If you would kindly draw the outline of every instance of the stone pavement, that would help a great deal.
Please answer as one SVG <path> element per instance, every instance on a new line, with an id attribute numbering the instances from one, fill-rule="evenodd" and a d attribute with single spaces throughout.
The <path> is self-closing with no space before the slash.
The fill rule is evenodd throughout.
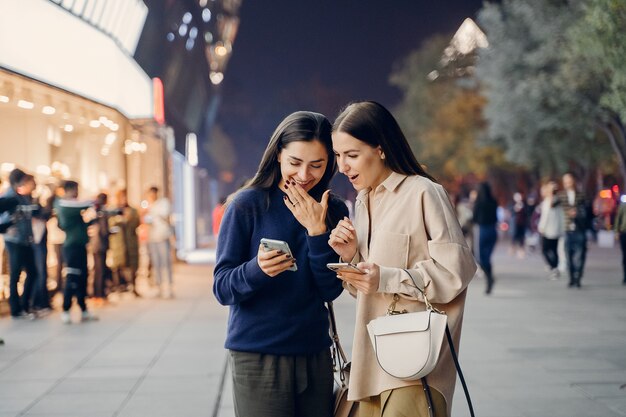
<path id="1" fill-rule="evenodd" d="M 128 417 L 161 416 L 234 416 L 228 376 L 219 409 L 215 407 L 225 359 L 223 344 L 228 309 L 218 305 L 211 294 L 211 266 L 199 264 L 180 264 L 176 266 L 177 297 L 170 301 L 148 296 L 137 300 L 128 296 L 97 310 L 101 320 L 94 323 L 62 325 L 58 312 L 34 321 L 15 321 L 5 316 L 0 319 L 0 335 L 7 343 L 0 347 L 0 416 Z M 492 296 L 484 296 L 484 280 L 478 276 L 469 287 L 460 357 L 478 417 L 603 417 L 626 416 L 626 371 L 626 286 L 622 286 L 619 249 L 591 248 L 582 289 L 567 289 L 564 277 L 557 281 L 549 281 L 539 254 L 532 254 L 522 261 L 507 254 L 507 243 L 501 243 L 494 256 L 496 283 Z M 349 295 L 342 295 L 335 305 L 343 345 L 350 350 L 355 307 Z M 453 417 L 469 416 L 460 386 L 453 403 Z"/>

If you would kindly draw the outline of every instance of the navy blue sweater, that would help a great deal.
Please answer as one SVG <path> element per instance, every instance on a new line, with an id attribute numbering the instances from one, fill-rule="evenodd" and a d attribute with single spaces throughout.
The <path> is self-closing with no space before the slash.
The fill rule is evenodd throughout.
<path id="1" fill-rule="evenodd" d="M 217 248 L 217 261 L 214 272 L 213 292 L 221 304 L 230 306 L 228 332 L 225 347 L 232 350 L 280 355 L 296 355 L 316 353 L 330 346 L 328 314 L 324 302 L 335 300 L 342 291 L 342 284 L 334 272 L 326 268 L 327 263 L 337 261 L 337 256 L 328 244 L 329 232 L 316 236 L 310 236 L 285 205 L 282 191 L 277 187 L 269 192 L 269 209 L 265 192 L 254 189 L 244 190 L 227 206 L 221 225 Z M 272 278 L 265 274 L 258 265 L 256 256 L 262 238 L 285 240 L 289 245 L 298 266 L 297 272 L 285 271 Z M 347 206 L 337 199 L 330 198 L 329 209 L 340 219 L 348 215 Z"/>

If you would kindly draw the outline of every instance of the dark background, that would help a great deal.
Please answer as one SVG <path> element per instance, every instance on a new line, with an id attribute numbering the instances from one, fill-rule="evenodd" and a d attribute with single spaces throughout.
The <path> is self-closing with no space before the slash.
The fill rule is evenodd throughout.
<path id="1" fill-rule="evenodd" d="M 295 110 L 310 110 L 322 112 L 332 121 L 342 107 L 350 101 L 365 99 L 376 100 L 391 108 L 401 100 L 401 92 L 389 85 L 388 79 L 394 67 L 426 38 L 437 33 L 453 35 L 466 17 L 474 18 L 483 3 L 479 0 L 426 1 L 422 0 L 392 0 L 387 2 L 370 0 L 349 1 L 339 0 L 296 1 L 292 0 L 243 0 L 240 12 L 241 22 L 232 57 L 222 85 L 222 101 L 216 121 L 237 146 L 238 156 L 235 183 L 244 177 L 253 175 L 270 135 L 282 118 Z"/>

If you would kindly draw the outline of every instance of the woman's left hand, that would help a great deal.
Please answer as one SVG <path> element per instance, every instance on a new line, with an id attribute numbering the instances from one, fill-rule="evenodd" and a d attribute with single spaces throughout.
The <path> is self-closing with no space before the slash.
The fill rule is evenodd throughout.
<path id="1" fill-rule="evenodd" d="M 285 192 L 287 195 L 284 199 L 285 204 L 300 224 L 306 228 L 309 235 L 313 236 L 322 234 L 326 232 L 326 213 L 327 213 L 330 190 L 325 191 L 319 203 L 304 190 L 300 185 L 293 181 L 285 180 Z"/>
<path id="2" fill-rule="evenodd" d="M 365 294 L 372 294 L 378 292 L 380 280 L 380 269 L 378 265 L 374 263 L 361 262 L 356 265 L 359 269 L 366 272 L 362 274 L 353 272 L 349 272 L 346 270 L 340 271 L 337 275 L 339 278 L 355 287 L 359 291 Z"/>

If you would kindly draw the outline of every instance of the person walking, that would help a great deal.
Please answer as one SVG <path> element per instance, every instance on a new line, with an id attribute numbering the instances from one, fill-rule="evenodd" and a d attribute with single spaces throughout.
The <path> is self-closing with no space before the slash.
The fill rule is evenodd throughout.
<path id="1" fill-rule="evenodd" d="M 559 193 L 560 203 L 563 209 L 565 217 L 565 228 L 566 232 L 565 241 L 565 246 L 569 277 L 569 287 L 581 288 L 581 283 L 583 275 L 586 258 L 587 244 L 587 238 L 586 233 L 589 227 L 591 215 L 588 201 L 584 193 L 577 190 L 576 185 L 576 179 L 573 173 L 565 173 L 562 178 L 564 190 Z"/>
<path id="2" fill-rule="evenodd" d="M 229 326 L 225 346 L 229 351 L 236 417 L 331 417 L 333 402 L 333 366 L 331 361 L 328 311 L 323 303 L 333 301 L 342 291 L 341 282 L 325 264 L 336 261 L 334 251 L 328 246 L 329 232 L 349 212 L 344 203 L 329 194 L 328 185 L 336 170 L 335 158 L 332 148 L 330 122 L 320 113 L 302 111 L 286 116 L 271 136 L 255 177 L 238 192 L 229 198 L 218 239 L 213 291 L 219 303 L 230 306 Z M 293 255 L 275 250 L 265 251 L 260 243 L 263 238 L 286 241 Z"/>
<path id="3" fill-rule="evenodd" d="M 64 197 L 56 200 L 54 208 L 57 216 L 59 227 L 67 234 L 63 246 L 63 257 L 65 261 L 65 279 L 63 305 L 63 311 L 60 318 L 64 324 L 71 324 L 70 310 L 74 296 L 81 310 L 81 322 L 98 320 L 98 317 L 89 312 L 86 303 L 88 269 L 87 268 L 87 251 L 86 246 L 89 241 L 87 230 L 89 223 L 84 221 L 82 212 L 93 205 L 93 201 L 78 201 L 79 183 L 69 180 L 64 183 Z"/>
<path id="4" fill-rule="evenodd" d="M 168 298 L 174 298 L 172 266 L 170 238 L 172 238 L 172 228 L 170 220 L 171 212 L 171 205 L 167 197 L 159 197 L 159 189 L 156 187 L 150 187 L 147 198 L 149 205 L 148 212 L 144 218 L 145 222 L 149 224 L 148 243 L 152 271 L 155 276 L 158 289 L 158 296 L 160 297 L 164 295 Z M 168 283 L 168 292 L 163 292 L 163 274 L 164 272 Z"/>
<path id="5" fill-rule="evenodd" d="M 458 347 L 467 288 L 477 268 L 445 189 L 426 173 L 415 157 L 404 135 L 392 114 L 379 103 L 367 101 L 350 104 L 340 113 L 333 126 L 333 147 L 337 156 L 339 171 L 346 176 L 358 192 L 354 222 L 345 217 L 330 234 L 329 244 L 344 261 L 356 263 L 362 274 L 341 270 L 338 276 L 356 300 L 356 320 L 348 394 L 348 400 L 359 401 L 359 417 L 387 416 L 427 417 L 430 410 L 429 399 L 424 392 L 429 389 L 432 399 L 432 411 L 436 417 L 450 416 L 456 376 L 449 345 L 444 341 L 438 364 L 428 376 L 427 387 L 419 380 L 401 380 L 388 375 L 378 363 L 365 326 L 372 320 L 386 314 L 391 303 L 399 296 L 397 310 L 418 311 L 426 309 L 422 292 L 427 294 L 428 300 L 446 312 L 454 344 Z"/>
<path id="6" fill-rule="evenodd" d="M 541 236 L 541 241 L 542 253 L 550 269 L 550 279 L 557 280 L 560 275 L 558 267 L 559 263 L 558 246 L 559 240 L 564 233 L 565 223 L 565 217 L 557 193 L 558 186 L 555 181 L 550 181 L 542 187 L 542 193 L 543 199 L 541 205 L 538 229 Z"/>
<path id="7" fill-rule="evenodd" d="M 483 182 L 479 185 L 476 200 L 474 206 L 473 219 L 474 223 L 478 225 L 478 257 L 480 266 L 485 274 L 487 281 L 486 294 L 491 294 L 495 281 L 493 273 L 491 258 L 498 238 L 497 229 L 497 210 L 498 204 L 491 192 L 491 188 L 487 182 Z"/>

